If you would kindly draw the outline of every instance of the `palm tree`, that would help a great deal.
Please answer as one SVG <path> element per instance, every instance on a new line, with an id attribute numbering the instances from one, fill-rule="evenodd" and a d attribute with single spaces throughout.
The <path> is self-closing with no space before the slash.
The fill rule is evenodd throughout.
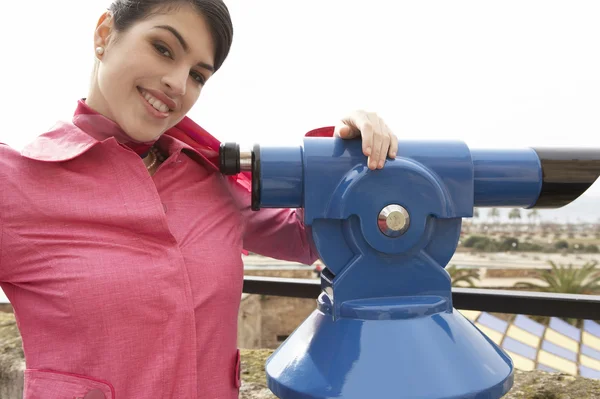
<path id="1" fill-rule="evenodd" d="M 584 294 L 600 294 L 600 271 L 595 268 L 597 261 L 588 262 L 580 268 L 574 268 L 570 263 L 566 268 L 564 265 L 558 266 L 553 262 L 549 260 L 552 270 L 545 270 L 541 272 L 538 278 L 547 284 L 542 285 L 526 282 L 517 282 L 514 288 L 529 288 L 544 292 L 557 293 Z"/>
<path id="2" fill-rule="evenodd" d="M 458 268 L 454 265 L 450 265 L 452 266 L 446 267 L 446 270 L 450 276 L 452 282 L 452 286 L 457 286 L 459 282 L 464 282 L 470 287 L 476 287 L 474 280 L 478 281 L 480 276 L 479 275 L 479 271 L 475 269 Z"/>
<path id="3" fill-rule="evenodd" d="M 516 219 L 521 219 L 521 216 L 520 209 L 516 208 L 512 208 L 508 215 L 508 216 L 510 220 L 513 220 L 514 228 L 515 232 L 519 230 L 518 229 L 516 222 Z"/>
<path id="4" fill-rule="evenodd" d="M 539 213 L 537 209 L 532 209 L 528 214 L 528 219 L 533 220 L 533 224 L 535 224 L 539 217 Z"/>
<path id="5" fill-rule="evenodd" d="M 496 208 L 491 208 L 488 214 L 488 218 L 489 216 L 494 222 L 497 220 L 500 215 L 499 210 Z"/>
<path id="6" fill-rule="evenodd" d="M 510 220 L 515 219 L 521 219 L 520 209 L 516 208 L 512 208 L 508 216 Z"/>
<path id="7" fill-rule="evenodd" d="M 595 268 L 597 261 L 588 262 L 580 268 L 574 268 L 570 263 L 567 268 L 563 265 L 557 266 L 553 261 L 548 261 L 552 268 L 550 271 L 546 270 L 542 271 L 538 278 L 547 284 L 545 286 L 527 282 L 519 282 L 515 284 L 515 288 L 523 288 L 532 289 L 544 292 L 555 293 L 586 294 L 594 294 L 596 295 L 600 293 L 600 272 Z M 582 327 L 583 320 L 567 318 L 562 318 L 567 322 L 580 328 Z M 543 317 L 535 318 L 540 323 L 545 323 L 547 318 Z"/>

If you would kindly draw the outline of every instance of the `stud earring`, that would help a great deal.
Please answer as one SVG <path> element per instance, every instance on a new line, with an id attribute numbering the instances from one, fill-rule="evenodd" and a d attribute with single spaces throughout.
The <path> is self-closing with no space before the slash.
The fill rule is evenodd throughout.
<path id="1" fill-rule="evenodd" d="M 104 48 L 102 47 L 97 47 L 95 50 L 98 55 L 102 55 L 104 52 Z"/>

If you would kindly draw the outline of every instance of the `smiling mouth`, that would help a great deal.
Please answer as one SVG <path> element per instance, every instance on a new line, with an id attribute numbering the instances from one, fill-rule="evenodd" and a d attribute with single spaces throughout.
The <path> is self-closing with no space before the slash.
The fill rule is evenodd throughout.
<path id="1" fill-rule="evenodd" d="M 164 113 L 172 112 L 174 110 L 172 110 L 165 104 L 161 101 L 154 97 L 150 94 L 140 87 L 136 87 L 144 99 L 153 107 L 158 111 Z"/>

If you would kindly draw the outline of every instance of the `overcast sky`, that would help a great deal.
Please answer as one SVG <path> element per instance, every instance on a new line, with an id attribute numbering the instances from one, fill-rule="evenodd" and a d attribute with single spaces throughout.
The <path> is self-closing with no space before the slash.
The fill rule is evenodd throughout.
<path id="1" fill-rule="evenodd" d="M 211 79 L 190 116 L 218 138 L 248 144 L 298 144 L 306 130 L 334 123 L 351 110 L 361 108 L 378 112 L 399 137 L 409 139 L 459 139 L 474 147 L 579 146 L 600 147 L 600 1 L 465 1 L 315 0 L 228 0 L 235 28 L 233 49 L 223 68 Z M 35 2 L 11 1 L 3 5 L 4 20 L 0 27 L 2 37 L 3 119 L 0 140 L 18 149 L 51 126 L 58 119 L 70 118 L 77 99 L 86 96 L 93 62 L 93 30 L 98 17 L 111 2 L 104 0 L 56 0 Z M 591 190 L 600 194 L 598 182 Z"/>

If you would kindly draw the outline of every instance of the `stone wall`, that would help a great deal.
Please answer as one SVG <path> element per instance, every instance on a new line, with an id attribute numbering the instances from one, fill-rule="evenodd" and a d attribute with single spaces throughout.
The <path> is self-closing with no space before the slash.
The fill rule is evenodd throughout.
<path id="1" fill-rule="evenodd" d="M 261 344 L 260 348 L 277 348 L 316 308 L 316 299 L 311 299 L 295 298 L 268 296 L 261 297 L 262 321 Z"/>
<path id="2" fill-rule="evenodd" d="M 262 325 L 262 314 L 260 296 L 256 295 L 243 294 L 241 302 L 240 309 L 238 316 L 238 347 L 243 348 L 259 348 L 261 343 Z"/>
<path id="3" fill-rule="evenodd" d="M 316 299 L 309 299 L 245 294 L 242 299 L 238 321 L 238 347 L 246 349 L 267 348 L 276 349 L 298 326 L 304 320 L 316 309 Z M 311 268 L 292 268 L 286 269 L 264 268 L 245 268 L 245 275 L 267 277 L 290 278 L 308 279 L 315 278 L 316 274 Z"/>
<path id="4" fill-rule="evenodd" d="M 9 303 L 0 303 L 0 313 L 13 313 L 13 308 L 11 304 Z"/>
<path id="5" fill-rule="evenodd" d="M 238 320 L 238 347 L 247 349 L 266 348 L 276 349 L 298 326 L 304 320 L 316 309 L 316 301 L 312 299 L 293 298 L 272 296 L 248 295 L 242 299 Z"/>
<path id="6" fill-rule="evenodd" d="M 13 313 L 4 312 L 0 312 L 0 398 L 5 399 L 21 399 L 23 395 L 23 373 L 25 366 L 21 339 Z"/>
<path id="7" fill-rule="evenodd" d="M 296 327 L 316 309 L 316 299 L 310 299 L 244 294 L 240 306 L 238 321 L 238 346 L 245 349 L 266 348 L 277 348 L 283 340 L 293 332 Z M 257 267 L 255 268 L 245 268 L 244 274 L 250 276 L 309 279 L 317 277 L 312 268 L 288 268 L 284 269 L 268 267 L 263 268 Z"/>

